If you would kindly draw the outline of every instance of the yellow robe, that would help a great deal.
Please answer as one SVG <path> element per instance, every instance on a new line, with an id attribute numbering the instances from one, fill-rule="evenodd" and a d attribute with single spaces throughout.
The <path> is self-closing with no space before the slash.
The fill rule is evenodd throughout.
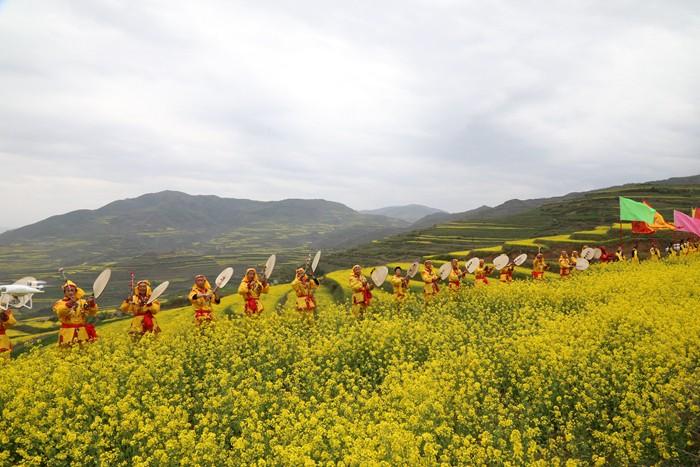
<path id="1" fill-rule="evenodd" d="M 576 272 L 575 266 L 576 266 L 577 261 L 579 258 L 578 252 L 576 251 L 572 251 L 572 253 L 570 257 L 569 258 L 569 264 L 570 268 L 569 272 L 572 273 Z"/>
<path id="2" fill-rule="evenodd" d="M 448 279 L 448 286 L 449 290 L 454 291 L 454 292 L 459 291 L 461 284 L 461 279 L 463 275 L 462 271 L 453 269 L 450 272 Z"/>
<path id="3" fill-rule="evenodd" d="M 626 259 L 623 252 L 619 251 L 616 251 L 615 255 L 618 261 L 625 261 Z"/>
<path id="4" fill-rule="evenodd" d="M 318 286 L 315 281 L 307 277 L 305 281 L 301 281 L 297 276 L 292 283 L 292 288 L 297 296 L 296 305 L 296 309 L 300 311 L 306 311 L 311 312 L 316 308 L 316 304 L 314 294 L 315 290 Z"/>
<path id="5" fill-rule="evenodd" d="M 403 277 L 394 275 L 389 278 L 391 284 L 393 288 L 393 294 L 396 299 L 400 301 L 405 299 L 407 295 L 407 288 L 404 281 L 406 279 Z"/>
<path id="6" fill-rule="evenodd" d="M 59 345 L 69 345 L 88 341 L 90 338 L 86 329 L 87 319 L 88 316 L 95 316 L 99 308 L 96 304 L 90 306 L 86 300 L 81 298 L 75 301 L 76 305 L 72 309 L 67 306 L 67 300 L 64 298 L 54 303 L 53 310 L 57 315 L 61 323 L 61 327 L 59 331 L 58 342 Z"/>
<path id="7" fill-rule="evenodd" d="M 195 323 L 200 324 L 206 321 L 211 321 L 213 318 L 213 304 L 218 304 L 221 302 L 220 298 L 213 297 L 210 299 L 203 297 L 198 297 L 198 295 L 204 295 L 211 294 L 213 290 L 207 281 L 203 289 L 194 284 L 189 293 L 188 298 L 195 312 Z"/>
<path id="8" fill-rule="evenodd" d="M 653 247 L 649 249 L 650 253 L 650 259 L 654 261 L 657 261 L 661 259 L 661 252 L 658 248 L 654 247 Z"/>
<path id="9" fill-rule="evenodd" d="M 364 317 L 364 313 L 370 305 L 372 297 L 371 290 L 368 283 L 362 276 L 358 277 L 353 273 L 351 273 L 349 279 L 349 285 L 352 291 L 352 313 L 356 318 L 360 318 Z"/>
<path id="10" fill-rule="evenodd" d="M 532 275 L 533 279 L 538 280 L 544 280 L 544 274 L 547 267 L 546 261 L 542 258 L 536 258 L 533 260 L 532 271 Z"/>
<path id="11" fill-rule="evenodd" d="M 639 260 L 638 251 L 636 248 L 632 250 L 632 256 L 631 261 L 636 264 L 639 264 Z"/>
<path id="12" fill-rule="evenodd" d="M 271 285 L 267 283 L 263 286 L 257 275 L 252 281 L 248 281 L 247 277 L 244 277 L 239 287 L 238 292 L 244 299 L 244 313 L 249 316 L 259 314 L 265 309 L 260 298 L 262 294 L 268 294 Z"/>
<path id="13" fill-rule="evenodd" d="M 499 271 L 499 281 L 502 283 L 510 283 L 514 280 L 512 276 L 515 266 L 511 264 L 505 267 Z"/>
<path id="14" fill-rule="evenodd" d="M 7 329 L 15 325 L 17 322 L 11 310 L 1 311 L 0 312 L 2 319 L 0 319 L 0 353 L 6 354 L 9 357 L 12 347 L 11 342 L 9 338 L 6 333 Z"/>
<path id="15" fill-rule="evenodd" d="M 477 266 L 474 272 L 475 280 L 475 286 L 489 285 L 488 276 L 491 271 L 488 267 Z"/>
<path id="16" fill-rule="evenodd" d="M 562 277 L 566 277 L 570 274 L 571 268 L 571 264 L 569 261 L 568 257 L 566 257 L 560 256 L 559 260 L 560 272 L 560 276 Z"/>
<path id="17" fill-rule="evenodd" d="M 429 300 L 436 296 L 439 291 L 439 284 L 438 286 L 439 277 L 434 269 L 429 270 L 425 269 L 421 273 L 422 279 L 424 283 L 424 296 L 426 300 Z"/>
<path id="18" fill-rule="evenodd" d="M 158 333 L 160 330 L 154 315 L 160 311 L 160 304 L 158 300 L 155 300 L 152 304 L 142 305 L 140 303 L 139 295 L 134 295 L 130 301 L 124 300 L 119 308 L 123 312 L 132 314 L 134 316 L 130 324 L 129 333 L 132 334 L 143 334 L 147 332 L 151 332 Z M 152 322 L 152 329 L 148 330 L 148 326 L 144 327 L 144 318 L 148 316 Z"/>

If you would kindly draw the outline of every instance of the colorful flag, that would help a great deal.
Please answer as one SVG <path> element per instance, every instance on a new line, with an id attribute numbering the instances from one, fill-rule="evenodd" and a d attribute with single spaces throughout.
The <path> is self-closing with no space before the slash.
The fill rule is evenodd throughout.
<path id="1" fill-rule="evenodd" d="M 646 222 L 638 221 L 632 221 L 632 233 L 639 234 L 651 234 L 655 233 L 655 230 L 650 227 Z"/>
<path id="2" fill-rule="evenodd" d="M 658 230 L 675 230 L 675 226 L 671 223 L 666 222 L 664 218 L 660 212 L 656 211 L 654 214 L 654 221 L 651 225 L 645 222 L 637 221 L 632 221 L 632 232 L 638 234 L 650 234 L 654 233 Z M 647 201 L 643 201 L 643 203 L 650 208 L 653 209 L 653 208 Z"/>
<path id="3" fill-rule="evenodd" d="M 698 236 L 700 236 L 700 220 L 689 216 L 679 211 L 674 210 L 674 223 L 678 231 L 693 233 Z"/>
<path id="4" fill-rule="evenodd" d="M 656 211 L 643 203 L 637 202 L 624 197 L 619 197 L 620 213 L 620 220 L 631 221 L 641 221 L 649 224 L 653 224 Z"/>

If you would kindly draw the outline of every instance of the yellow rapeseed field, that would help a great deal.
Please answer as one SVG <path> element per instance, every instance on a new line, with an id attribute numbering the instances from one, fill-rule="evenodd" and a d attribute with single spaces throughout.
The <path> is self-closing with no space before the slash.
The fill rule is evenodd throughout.
<path id="1" fill-rule="evenodd" d="M 523 464 L 551 465 L 700 464 L 700 258 L 690 257 L 642 265 L 616 264 L 595 267 L 568 280 L 519 281 L 509 286 L 470 287 L 458 294 L 445 293 L 426 307 L 418 296 L 397 307 L 386 293 L 375 302 L 370 318 L 356 323 L 349 314 L 348 306 L 324 304 L 314 325 L 299 320 L 292 308 L 277 312 L 269 308 L 259 319 L 220 313 L 215 325 L 201 332 L 194 330 L 188 315 L 170 321 L 162 336 L 132 344 L 124 330 L 103 333 L 98 343 L 67 351 L 39 347 L 2 366 L 0 382 L 0 463 L 4 465 L 137 465 L 342 464 L 346 465 Z"/>

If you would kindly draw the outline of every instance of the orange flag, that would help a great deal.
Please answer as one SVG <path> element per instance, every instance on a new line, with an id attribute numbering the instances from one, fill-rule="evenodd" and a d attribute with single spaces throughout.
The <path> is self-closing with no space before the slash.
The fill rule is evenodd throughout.
<path id="1" fill-rule="evenodd" d="M 659 211 L 655 211 L 654 216 L 654 220 L 652 224 L 650 224 L 640 221 L 636 221 L 632 222 L 632 232 L 642 234 L 651 234 L 658 230 L 676 230 L 675 226 L 671 223 L 666 222 L 662 215 L 661 215 Z M 643 201 L 644 204 L 653 209 L 651 205 L 647 201 Z"/>

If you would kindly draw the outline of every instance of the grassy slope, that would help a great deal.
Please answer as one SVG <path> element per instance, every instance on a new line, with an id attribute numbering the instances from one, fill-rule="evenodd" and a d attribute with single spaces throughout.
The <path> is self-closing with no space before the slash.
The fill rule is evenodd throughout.
<path id="1" fill-rule="evenodd" d="M 700 205 L 700 185 L 636 184 L 621 187 L 594 191 L 540 206 L 517 214 L 481 220 L 473 217 L 466 220 L 455 220 L 419 230 L 392 236 L 340 252 L 336 252 L 327 260 L 337 265 L 347 265 L 354 261 L 377 263 L 395 261 L 415 256 L 440 258 L 455 255 L 459 252 L 479 250 L 487 255 L 499 253 L 502 249 L 509 253 L 534 252 L 540 246 L 553 250 L 568 249 L 580 239 L 610 245 L 619 242 L 619 234 L 614 224 L 619 213 L 618 196 L 624 196 L 639 200 L 646 199 L 665 216 L 667 220 L 672 220 L 672 211 L 676 209 L 688 212 L 691 207 Z M 635 239 L 649 239 L 643 236 L 632 236 L 629 230 L 624 230 L 623 241 L 628 244 Z M 668 233 L 659 233 L 654 236 L 663 241 L 671 237 Z M 561 235 L 577 232 L 570 237 Z M 587 236 L 594 227 L 595 233 Z"/>

